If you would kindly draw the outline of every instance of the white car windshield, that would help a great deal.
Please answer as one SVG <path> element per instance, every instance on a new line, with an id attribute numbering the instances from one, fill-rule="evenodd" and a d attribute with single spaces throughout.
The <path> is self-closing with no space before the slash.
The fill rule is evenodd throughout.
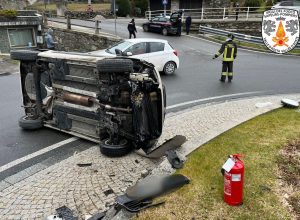
<path id="1" fill-rule="evenodd" d="M 113 54 L 116 54 L 115 50 L 118 49 L 122 51 L 123 53 L 124 49 L 125 49 L 130 45 L 133 43 L 126 41 L 122 41 L 118 43 L 107 49 L 106 48 L 106 52 Z"/>

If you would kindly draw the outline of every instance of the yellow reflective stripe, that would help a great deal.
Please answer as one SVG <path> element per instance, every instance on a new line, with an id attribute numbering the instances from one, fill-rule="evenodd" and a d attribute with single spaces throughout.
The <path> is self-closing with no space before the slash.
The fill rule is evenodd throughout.
<path id="1" fill-rule="evenodd" d="M 226 72 L 222 72 L 222 76 L 227 76 L 229 74 Z"/>
<path id="2" fill-rule="evenodd" d="M 235 49 L 234 48 L 232 49 L 231 58 L 234 59 L 234 53 Z"/>
<path id="3" fill-rule="evenodd" d="M 233 76 L 233 72 L 229 72 L 228 75 L 229 76 Z"/>
<path id="4" fill-rule="evenodd" d="M 223 61 L 234 61 L 234 59 L 233 58 L 229 58 L 223 57 Z"/>
<path id="5" fill-rule="evenodd" d="M 222 54 L 219 52 L 217 52 L 216 55 L 219 56 Z"/>
<path id="6" fill-rule="evenodd" d="M 224 57 L 228 56 L 227 55 L 227 47 L 226 45 L 223 56 Z"/>

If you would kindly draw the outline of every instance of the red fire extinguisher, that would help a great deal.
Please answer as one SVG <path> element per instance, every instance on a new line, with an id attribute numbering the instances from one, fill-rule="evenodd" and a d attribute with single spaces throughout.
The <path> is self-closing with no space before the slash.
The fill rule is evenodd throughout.
<path id="1" fill-rule="evenodd" d="M 224 201 L 228 204 L 232 206 L 242 205 L 243 201 L 243 195 L 244 173 L 244 164 L 242 160 L 240 158 L 243 156 L 239 154 L 232 154 L 223 166 L 222 169 L 222 174 L 224 171 Z"/>

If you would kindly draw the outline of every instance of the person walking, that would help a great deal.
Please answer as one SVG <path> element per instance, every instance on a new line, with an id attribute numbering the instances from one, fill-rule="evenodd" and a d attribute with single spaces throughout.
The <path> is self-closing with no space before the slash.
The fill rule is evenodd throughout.
<path id="1" fill-rule="evenodd" d="M 54 42 L 53 37 L 53 30 L 50 28 L 49 28 L 46 34 L 45 38 L 47 49 L 51 50 L 55 50 L 55 44 L 57 44 L 57 42 Z"/>
<path id="2" fill-rule="evenodd" d="M 129 34 L 129 38 L 130 40 L 133 34 L 134 38 L 136 38 L 136 34 L 135 33 L 137 32 L 135 24 L 135 20 L 133 19 L 129 22 L 128 27 Z"/>
<path id="3" fill-rule="evenodd" d="M 228 34 L 228 38 L 222 45 L 219 51 L 214 55 L 213 59 L 215 59 L 221 55 L 222 53 L 223 55 L 222 73 L 221 76 L 220 81 L 223 82 L 225 82 L 227 76 L 228 78 L 228 82 L 231 82 L 233 78 L 233 62 L 237 55 L 237 45 L 233 42 L 234 36 L 233 34 Z"/>
<path id="4" fill-rule="evenodd" d="M 192 19 L 191 16 L 187 16 L 189 17 L 186 17 L 185 23 L 186 27 L 186 34 L 189 35 L 191 23 L 192 23 Z"/>
<path id="5" fill-rule="evenodd" d="M 235 3 L 235 7 L 236 21 L 237 21 L 239 16 L 239 12 L 240 8 L 239 7 L 239 3 L 237 2 Z"/>

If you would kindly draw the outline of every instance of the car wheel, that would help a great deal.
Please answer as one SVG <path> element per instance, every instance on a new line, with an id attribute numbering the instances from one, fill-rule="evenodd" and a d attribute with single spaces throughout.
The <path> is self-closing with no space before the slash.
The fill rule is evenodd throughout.
<path id="1" fill-rule="evenodd" d="M 168 75 L 174 74 L 174 73 L 176 69 L 176 64 L 172 61 L 170 61 L 166 63 L 164 67 L 164 73 Z"/>
<path id="2" fill-rule="evenodd" d="M 28 116 L 24 116 L 19 119 L 19 126 L 25 130 L 34 130 L 39 129 L 43 127 L 43 123 L 41 119 L 40 118 L 34 119 L 32 119 Z"/>
<path id="3" fill-rule="evenodd" d="M 11 59 L 15 60 L 26 61 L 35 61 L 37 59 L 39 52 L 40 51 L 30 50 L 14 50 L 10 52 L 10 55 Z"/>
<path id="4" fill-rule="evenodd" d="M 146 33 L 147 31 L 148 33 L 149 29 L 148 25 L 143 25 L 143 29 Z"/>
<path id="5" fill-rule="evenodd" d="M 165 28 L 162 29 L 162 34 L 165 36 L 169 35 L 168 34 L 168 30 Z"/>
<path id="6" fill-rule="evenodd" d="M 129 72 L 133 72 L 133 61 L 129 59 L 105 59 L 97 61 L 97 68 L 100 74 L 101 73 L 120 73 Z"/>
<path id="7" fill-rule="evenodd" d="M 130 152 L 131 152 L 133 148 L 130 145 L 127 139 L 122 139 L 118 145 L 112 144 L 110 143 L 110 139 L 107 139 L 100 143 L 100 149 L 101 153 L 109 157 L 119 157 L 124 156 Z"/>

